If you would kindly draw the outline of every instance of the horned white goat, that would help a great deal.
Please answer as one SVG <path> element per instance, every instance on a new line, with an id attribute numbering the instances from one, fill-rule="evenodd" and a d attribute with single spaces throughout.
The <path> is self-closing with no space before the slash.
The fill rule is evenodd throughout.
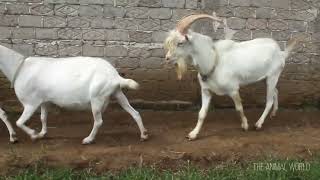
<path id="1" fill-rule="evenodd" d="M 244 113 L 238 89 L 242 86 L 265 79 L 267 83 L 267 93 L 265 110 L 255 125 L 257 129 L 261 128 L 264 121 L 273 104 L 273 110 L 271 115 L 274 116 L 278 108 L 278 92 L 276 86 L 279 77 L 285 65 L 285 60 L 296 41 L 291 41 L 283 52 L 275 40 L 268 38 L 262 38 L 241 42 L 237 42 L 230 40 L 219 40 L 214 42 L 210 37 L 188 30 L 192 23 L 199 19 L 209 18 L 215 21 L 222 22 L 222 20 L 216 17 L 204 14 L 198 15 L 191 15 L 184 18 L 178 22 L 176 29 L 171 31 L 165 41 L 164 46 L 167 51 L 166 55 L 166 59 L 176 61 L 178 79 L 181 79 L 186 70 L 187 64 L 193 64 L 196 68 L 198 72 L 198 79 L 201 86 L 202 106 L 198 116 L 198 121 L 196 127 L 189 133 L 188 137 L 191 141 L 196 138 L 201 128 L 209 107 L 212 92 L 218 95 L 227 95 L 231 97 L 235 105 L 236 110 L 240 113 L 241 121 L 241 127 L 245 130 L 249 129 L 247 119 Z"/>
<path id="2" fill-rule="evenodd" d="M 78 110 L 82 110 L 91 108 L 93 114 L 94 122 L 93 128 L 89 136 L 82 140 L 82 144 L 89 144 L 94 140 L 98 130 L 102 123 L 102 115 L 109 102 L 110 96 L 114 96 L 122 107 L 131 115 L 138 125 L 141 134 L 140 137 L 143 140 L 148 138 L 147 132 L 144 126 L 140 115 L 129 103 L 126 97 L 121 90 L 123 88 L 137 89 L 139 85 L 134 80 L 122 78 L 111 64 L 101 58 L 85 57 L 54 58 L 44 57 L 31 57 L 25 58 L 20 54 L 3 46 L 0 46 L 0 68 L 6 77 L 11 81 L 18 99 L 22 104 L 24 109 L 22 114 L 15 124 L 29 135 L 33 139 L 43 138 L 47 132 L 47 109 L 46 104 L 51 103 L 55 104 L 61 107 Z M 41 114 L 42 130 L 38 133 L 25 125 L 25 124 L 40 105 L 41 109 Z M 15 135 L 14 131 L 9 129 L 10 133 L 10 140 Z"/>

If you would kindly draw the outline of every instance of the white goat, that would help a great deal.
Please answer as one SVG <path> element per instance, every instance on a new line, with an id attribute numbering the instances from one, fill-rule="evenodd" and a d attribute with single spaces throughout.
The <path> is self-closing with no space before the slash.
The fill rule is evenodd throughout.
<path id="1" fill-rule="evenodd" d="M 188 137 L 191 141 L 196 138 L 201 128 L 207 113 L 211 98 L 211 92 L 221 95 L 227 95 L 231 97 L 235 105 L 236 110 L 240 113 L 242 123 L 241 125 L 244 130 L 248 129 L 247 117 L 244 114 L 239 91 L 240 86 L 266 79 L 267 83 L 267 91 L 266 106 L 264 111 L 260 118 L 255 125 L 257 129 L 261 128 L 264 121 L 273 104 L 273 110 L 271 115 L 274 116 L 278 108 L 278 92 L 276 86 L 279 77 L 285 65 L 285 60 L 296 41 L 291 41 L 285 51 L 282 51 L 275 40 L 268 38 L 262 38 L 241 42 L 237 42 L 230 40 L 220 40 L 214 43 L 210 37 L 188 30 L 191 24 L 198 19 L 207 18 L 222 22 L 219 18 L 204 14 L 191 15 L 184 18 L 178 23 L 176 29 L 170 32 L 165 41 L 164 45 L 167 51 L 166 59 L 176 61 L 178 78 L 181 79 L 183 74 L 186 70 L 186 64 L 190 63 L 194 65 L 198 71 L 198 78 L 201 86 L 202 106 L 198 116 L 198 121 L 196 127 L 189 133 Z"/>
<path id="2" fill-rule="evenodd" d="M 29 135 L 33 139 L 43 138 L 47 132 L 47 112 L 46 103 L 53 103 L 61 107 L 80 110 L 91 108 L 94 119 L 94 123 L 93 128 L 89 136 L 82 140 L 82 144 L 89 144 L 94 140 L 98 130 L 102 123 L 102 113 L 108 105 L 110 96 L 114 95 L 119 103 L 135 120 L 140 130 L 142 140 L 147 139 L 147 132 L 143 125 L 141 118 L 138 112 L 131 107 L 127 99 L 121 90 L 123 88 L 138 89 L 138 84 L 134 80 L 122 78 L 111 64 L 101 58 L 85 57 L 56 58 L 40 57 L 31 57 L 25 58 L 20 54 L 3 46 L 0 46 L 0 68 L 5 75 L 11 82 L 14 87 L 16 95 L 24 107 L 24 111 L 15 124 Z M 40 105 L 41 109 L 41 116 L 42 128 L 40 133 L 36 134 L 36 131 L 24 125 Z M 10 139 L 14 137 L 14 132 L 11 128 L 10 135 Z"/>

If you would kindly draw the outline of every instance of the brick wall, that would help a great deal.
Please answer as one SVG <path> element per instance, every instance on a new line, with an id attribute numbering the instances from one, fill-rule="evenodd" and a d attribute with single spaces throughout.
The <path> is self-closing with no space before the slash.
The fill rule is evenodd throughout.
<path id="1" fill-rule="evenodd" d="M 247 40 L 258 37 L 274 37 L 283 48 L 289 38 L 302 35 L 307 39 L 296 48 L 294 53 L 288 61 L 279 83 L 280 99 L 280 106 L 298 105 L 308 103 L 318 103 L 320 98 L 320 71 L 319 47 L 320 39 L 318 9 L 320 5 L 320 0 L 0 0 L 0 43 L 16 50 L 26 55 L 59 57 L 68 56 L 93 56 L 102 57 L 110 61 L 124 75 L 138 81 L 142 88 L 138 91 L 128 91 L 127 93 L 131 101 L 146 102 L 164 105 L 166 101 L 175 100 L 190 102 L 192 104 L 198 104 L 200 100 L 199 86 L 196 77 L 196 73 L 191 69 L 183 81 L 177 81 L 174 70 L 170 67 L 164 67 L 163 62 L 164 51 L 161 47 L 166 32 L 174 27 L 176 21 L 185 15 L 195 12 L 211 13 L 216 10 L 218 16 L 227 17 L 227 21 L 230 28 L 238 30 L 233 39 L 240 40 Z M 242 89 L 241 94 L 246 105 L 264 105 L 265 99 L 265 83 L 257 83 Z M 193 26 L 194 30 L 209 35 L 215 40 L 223 37 L 223 29 L 213 32 L 211 21 L 201 20 Z M 15 101 L 14 92 L 5 78 L 1 76 L 0 99 L 3 104 Z M 219 106 L 229 106 L 233 103 L 229 98 L 215 96 L 213 102 Z M 174 101 L 170 104 L 178 103 Z"/>

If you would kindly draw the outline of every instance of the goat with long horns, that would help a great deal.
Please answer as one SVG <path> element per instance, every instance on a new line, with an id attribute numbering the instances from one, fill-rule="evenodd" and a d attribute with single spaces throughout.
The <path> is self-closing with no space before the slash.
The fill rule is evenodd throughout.
<path id="1" fill-rule="evenodd" d="M 286 59 L 296 43 L 296 39 L 288 42 L 286 49 L 282 52 L 276 41 L 270 38 L 259 38 L 242 42 L 237 42 L 230 40 L 219 40 L 215 42 L 209 37 L 189 30 L 190 26 L 196 21 L 205 18 L 220 22 L 224 22 L 220 18 L 204 14 L 191 15 L 184 18 L 179 21 L 175 29 L 170 32 L 163 45 L 167 51 L 166 60 L 175 61 L 178 78 L 180 80 L 187 69 L 187 64 L 193 64 L 198 72 L 198 79 L 201 86 L 202 106 L 198 116 L 198 121 L 196 127 L 189 133 L 188 138 L 191 140 L 195 139 L 199 133 L 207 113 L 211 98 L 213 93 L 220 95 L 227 95 L 231 97 L 235 105 L 236 110 L 239 112 L 241 120 L 241 126 L 244 130 L 248 130 L 248 124 L 247 119 L 244 113 L 239 92 L 239 87 L 265 79 L 267 83 L 267 93 L 265 110 L 255 125 L 257 129 L 261 128 L 264 121 L 272 106 L 273 108 L 271 116 L 275 115 L 278 108 L 278 91 L 276 87 L 279 77 L 284 67 Z"/>

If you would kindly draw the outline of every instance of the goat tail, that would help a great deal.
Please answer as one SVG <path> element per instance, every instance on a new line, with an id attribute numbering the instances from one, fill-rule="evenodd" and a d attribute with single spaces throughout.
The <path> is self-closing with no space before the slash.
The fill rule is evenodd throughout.
<path id="1" fill-rule="evenodd" d="M 284 55 L 286 59 L 288 57 L 290 52 L 292 51 L 294 47 L 298 42 L 302 41 L 302 37 L 298 37 L 296 38 L 290 39 L 287 44 L 287 46 L 284 51 Z"/>
<path id="2" fill-rule="evenodd" d="M 127 79 L 120 77 L 121 78 L 120 81 L 120 86 L 121 90 L 123 88 L 127 88 L 137 90 L 139 88 L 139 84 L 135 81 L 131 79 Z"/>

